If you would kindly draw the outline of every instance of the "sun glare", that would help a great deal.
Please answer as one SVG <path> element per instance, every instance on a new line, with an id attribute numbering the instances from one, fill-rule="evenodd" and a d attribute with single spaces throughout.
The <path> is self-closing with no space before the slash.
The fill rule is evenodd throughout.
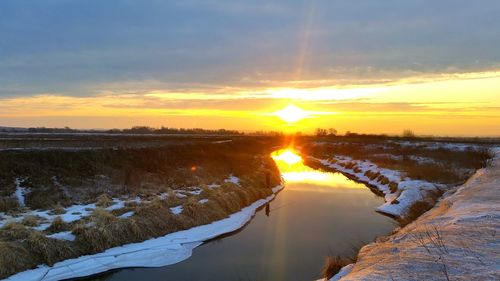
<path id="1" fill-rule="evenodd" d="M 279 151 L 278 153 L 272 156 L 272 158 L 278 161 L 281 161 L 289 165 L 292 165 L 301 162 L 302 160 L 301 156 L 298 155 L 291 150 L 290 149 L 286 149 L 286 150 Z"/>
<path id="2" fill-rule="evenodd" d="M 283 109 L 276 112 L 275 111 L 275 115 L 284 121 L 288 123 L 294 123 L 299 121 L 310 116 L 309 115 L 308 113 L 302 109 L 294 105 L 289 105 Z"/>

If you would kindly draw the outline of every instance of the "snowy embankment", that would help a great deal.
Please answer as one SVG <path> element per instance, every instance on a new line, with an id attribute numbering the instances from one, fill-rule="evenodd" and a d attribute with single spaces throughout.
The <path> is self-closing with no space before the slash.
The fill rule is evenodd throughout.
<path id="1" fill-rule="evenodd" d="M 205 241 L 226 233 L 232 232 L 244 226 L 253 216 L 258 208 L 264 205 L 273 199 L 276 193 L 284 187 L 278 186 L 273 189 L 273 194 L 266 198 L 257 201 L 225 219 L 213 222 L 209 224 L 196 227 L 190 229 L 169 234 L 161 237 L 148 240 L 138 243 L 129 244 L 109 249 L 101 253 L 85 256 L 56 263 L 52 266 L 43 265 L 36 269 L 26 271 L 13 275 L 6 279 L 12 281 L 43 281 L 58 280 L 86 276 L 118 268 L 129 267 L 159 267 L 177 263 L 190 257 L 193 249 L 200 245 Z"/>
<path id="2" fill-rule="evenodd" d="M 328 159 L 319 159 L 309 156 L 308 158 L 319 163 L 325 167 L 338 171 L 357 181 L 362 182 L 379 191 L 384 195 L 385 203 L 377 208 L 378 212 L 383 213 L 396 218 L 403 218 L 406 214 L 411 206 L 418 201 L 431 200 L 429 194 L 434 193 L 445 188 L 447 186 L 420 180 L 413 180 L 403 176 L 400 172 L 388 169 L 381 168 L 367 160 L 354 160 L 350 157 L 338 156 Z"/>
<path id="3" fill-rule="evenodd" d="M 415 221 L 391 236 L 363 247 L 360 251 L 356 263 L 342 269 L 342 276 L 334 276 L 331 280 L 488 280 L 500 280 L 500 241 L 497 236 L 500 229 L 500 165 L 500 148 L 495 148 L 494 155 L 487 167 L 477 171 L 466 183 L 458 188 L 455 193 L 444 197 L 435 207 L 424 214 Z"/>

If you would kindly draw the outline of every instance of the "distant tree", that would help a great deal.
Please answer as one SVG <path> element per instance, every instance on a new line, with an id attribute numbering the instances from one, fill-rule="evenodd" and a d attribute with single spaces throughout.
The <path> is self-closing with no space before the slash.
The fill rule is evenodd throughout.
<path id="1" fill-rule="evenodd" d="M 316 136 L 321 137 L 321 136 L 325 136 L 327 135 L 327 131 L 326 129 L 318 128 L 317 128 L 315 132 Z"/>
<path id="2" fill-rule="evenodd" d="M 409 129 L 405 129 L 403 132 L 403 137 L 406 138 L 412 138 L 416 137 L 415 133 L 411 130 Z"/>
<path id="3" fill-rule="evenodd" d="M 348 137 L 356 137 L 363 136 L 359 134 L 354 132 L 348 131 L 346 131 L 345 136 Z"/>
<path id="4" fill-rule="evenodd" d="M 331 136 L 335 136 L 337 134 L 337 130 L 333 128 L 329 128 L 328 131 L 328 135 Z"/>

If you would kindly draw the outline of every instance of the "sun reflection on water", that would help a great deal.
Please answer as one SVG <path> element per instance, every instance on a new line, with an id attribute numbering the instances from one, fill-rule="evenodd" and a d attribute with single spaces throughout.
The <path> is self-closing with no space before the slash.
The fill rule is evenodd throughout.
<path id="1" fill-rule="evenodd" d="M 339 188 L 365 188 L 364 185 L 360 184 L 348 179 L 344 175 L 337 173 L 324 172 L 310 168 L 303 163 L 303 159 L 297 152 L 290 148 L 274 151 L 271 155 L 279 169 L 286 183 L 304 183 Z"/>

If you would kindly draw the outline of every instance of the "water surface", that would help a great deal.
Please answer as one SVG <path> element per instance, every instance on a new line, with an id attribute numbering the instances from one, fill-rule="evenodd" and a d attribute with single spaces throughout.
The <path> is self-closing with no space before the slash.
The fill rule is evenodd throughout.
<path id="1" fill-rule="evenodd" d="M 331 255 L 347 257 L 355 255 L 355 248 L 372 241 L 376 236 L 388 234 L 394 227 L 394 221 L 375 212 L 375 207 L 383 203 L 383 199 L 379 198 L 363 185 L 352 181 L 338 173 L 321 172 L 304 166 L 299 158 L 290 151 L 286 152 L 281 151 L 273 155 L 286 181 L 286 188 L 265 208 L 261 209 L 247 226 L 238 232 L 211 241 L 195 249 L 191 258 L 177 264 L 158 268 L 130 268 L 113 271 L 85 279 L 90 280 L 129 281 L 168 280 L 177 281 L 252 280 L 313 280 L 318 278 L 325 256 Z"/>

